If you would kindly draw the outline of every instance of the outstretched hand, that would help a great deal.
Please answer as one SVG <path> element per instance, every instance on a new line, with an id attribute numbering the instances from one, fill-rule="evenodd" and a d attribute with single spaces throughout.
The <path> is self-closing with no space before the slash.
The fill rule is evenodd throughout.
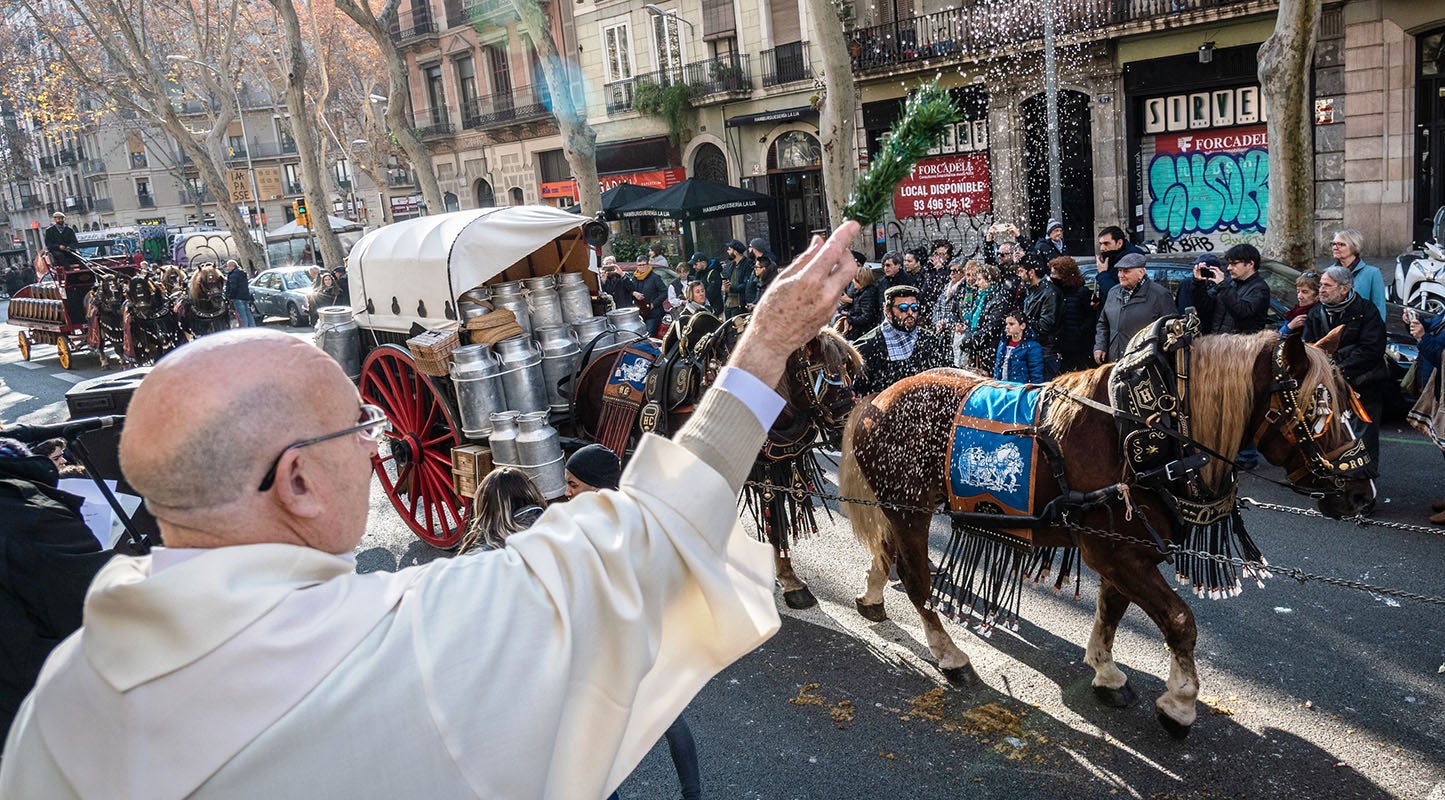
<path id="1" fill-rule="evenodd" d="M 808 249 L 774 279 L 752 313 L 752 319 L 728 363 L 750 373 L 770 386 L 779 384 L 789 355 L 812 339 L 832 316 L 839 295 L 856 274 L 856 265 L 849 246 L 859 233 L 859 224 L 847 220 L 825 241 L 819 236 L 814 237 Z"/>

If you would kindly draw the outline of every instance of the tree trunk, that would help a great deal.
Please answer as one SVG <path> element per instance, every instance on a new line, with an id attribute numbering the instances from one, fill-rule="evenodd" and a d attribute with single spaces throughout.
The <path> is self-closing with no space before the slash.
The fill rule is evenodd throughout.
<path id="1" fill-rule="evenodd" d="M 329 225 L 331 203 L 325 191 L 328 186 L 320 161 L 319 133 L 308 121 L 305 85 L 308 68 L 306 48 L 302 38 L 299 20 L 292 0 L 271 0 L 285 28 L 288 68 L 285 97 L 292 124 L 292 134 L 297 146 L 303 188 L 316 241 L 320 248 L 321 263 L 331 269 L 342 266 L 345 256 L 339 238 Z"/>
<path id="2" fill-rule="evenodd" d="M 1260 48 L 1258 73 L 1267 109 L 1269 191 L 1265 245 L 1265 253 L 1301 270 L 1313 265 L 1315 249 L 1314 160 L 1312 107 L 1308 90 L 1321 13 L 1319 3 L 1314 0 L 1281 0 L 1275 31 Z"/>
<path id="3" fill-rule="evenodd" d="M 336 7 L 372 37 L 385 59 L 389 83 L 386 126 L 410 161 L 417 182 L 428 208 L 438 211 L 446 209 L 430 156 L 416 131 L 415 122 L 411 115 L 409 84 L 405 62 L 390 34 L 390 29 L 397 19 L 398 0 L 388 0 L 380 13 L 373 15 L 353 0 L 335 0 Z"/>
<path id="4" fill-rule="evenodd" d="M 818 48 L 822 55 L 826 88 L 823 92 L 819 121 L 819 137 L 822 153 L 822 176 L 830 228 L 843 222 L 843 210 L 853 189 L 858 159 L 856 141 L 856 119 L 858 95 L 852 74 L 852 60 L 849 48 L 850 32 L 848 22 L 839 17 L 838 6 L 831 0 L 807 0 L 809 17 L 814 29 L 810 46 Z"/>
<path id="5" fill-rule="evenodd" d="M 513 6 L 521 20 L 522 26 L 534 44 L 562 139 L 563 151 L 577 185 L 582 213 L 590 216 L 601 211 L 601 192 L 596 163 L 596 132 L 587 121 L 585 99 L 579 97 L 580 81 L 574 83 L 568 74 L 552 33 L 551 20 L 535 0 L 512 0 Z"/>

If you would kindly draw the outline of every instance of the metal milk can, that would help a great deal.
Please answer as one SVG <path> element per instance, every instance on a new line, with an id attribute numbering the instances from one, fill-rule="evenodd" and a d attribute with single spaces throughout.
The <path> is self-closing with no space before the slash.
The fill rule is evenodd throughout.
<path id="1" fill-rule="evenodd" d="M 518 431 L 517 421 L 519 414 L 515 410 L 490 414 L 491 431 L 488 443 L 491 450 L 494 467 L 501 466 L 519 466 L 519 461 L 517 441 Z"/>
<path id="2" fill-rule="evenodd" d="M 629 339 L 625 332 L 632 332 L 644 337 L 648 335 L 645 323 L 636 307 L 626 307 L 607 312 L 606 318 L 615 330 L 620 334 L 619 341 Z"/>
<path id="3" fill-rule="evenodd" d="M 359 380 L 361 365 L 361 348 L 359 328 L 355 321 L 352 309 L 346 306 L 328 306 L 317 309 L 318 321 L 314 336 L 314 344 L 337 361 L 349 378 L 354 381 Z"/>
<path id="4" fill-rule="evenodd" d="M 525 281 L 528 289 L 528 301 L 533 333 L 540 328 L 561 325 L 565 322 L 560 298 L 553 286 L 553 278 L 549 275 L 530 278 Z"/>
<path id="5" fill-rule="evenodd" d="M 483 344 L 461 346 L 453 352 L 454 361 L 451 370 L 451 377 L 456 391 L 462 431 L 468 439 L 479 439 L 491 432 L 491 418 L 494 413 L 506 410 L 506 403 L 501 380 L 501 364 L 492 352 L 490 346 Z"/>
<path id="6" fill-rule="evenodd" d="M 544 498 L 551 499 L 565 495 L 565 468 L 563 452 L 555 429 L 548 424 L 546 411 L 519 415 L 517 422 L 518 430 L 515 442 L 521 467 L 537 487 Z"/>
<path id="7" fill-rule="evenodd" d="M 580 346 L 585 346 L 600 334 L 612 334 L 613 330 L 606 317 L 592 316 L 573 322 L 572 326 Z M 615 343 L 616 335 L 610 335 L 598 341 L 594 348 L 600 349 Z"/>
<path id="8" fill-rule="evenodd" d="M 590 292 L 581 273 L 559 273 L 557 280 L 557 292 L 561 300 L 564 321 L 570 324 L 592 317 L 593 310 Z"/>
<path id="9" fill-rule="evenodd" d="M 562 395 L 559 389 L 559 383 L 570 378 L 580 359 L 581 352 L 580 347 L 569 326 L 559 325 L 536 329 L 536 336 L 541 352 L 544 382 L 551 410 L 566 411 L 569 406 L 567 398 Z"/>
<path id="10" fill-rule="evenodd" d="M 529 336 L 523 335 L 502 340 L 495 345 L 502 369 L 500 373 L 507 409 L 520 412 L 545 411 L 550 407 L 542 370 L 542 359 Z"/>

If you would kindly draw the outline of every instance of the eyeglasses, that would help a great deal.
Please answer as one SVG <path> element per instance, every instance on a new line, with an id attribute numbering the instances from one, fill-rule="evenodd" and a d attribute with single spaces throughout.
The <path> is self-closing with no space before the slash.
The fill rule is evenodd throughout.
<path id="1" fill-rule="evenodd" d="M 1239 260 L 1228 260 L 1226 263 L 1231 266 L 1236 265 L 1240 265 L 1245 264 L 1250 262 Z"/>
<path id="2" fill-rule="evenodd" d="M 949 270 L 950 274 L 961 274 L 963 270 L 955 268 L 950 268 Z"/>
<path id="3" fill-rule="evenodd" d="M 904 303 L 894 306 L 896 311 L 902 313 L 918 313 L 921 309 L 921 303 Z"/>
<path id="4" fill-rule="evenodd" d="M 361 418 L 358 423 L 345 429 L 317 437 L 301 440 L 287 445 L 273 460 L 257 488 L 260 492 L 267 492 L 274 484 L 280 460 L 289 450 L 308 446 L 353 434 L 359 434 L 365 441 L 374 442 L 380 439 L 383 434 L 392 428 L 384 410 L 372 404 L 362 404 L 360 408 Z"/>
<path id="5" fill-rule="evenodd" d="M 1330 245 L 1332 247 L 1340 247 L 1347 246 L 1348 242 L 1336 241 L 1332 241 Z"/>

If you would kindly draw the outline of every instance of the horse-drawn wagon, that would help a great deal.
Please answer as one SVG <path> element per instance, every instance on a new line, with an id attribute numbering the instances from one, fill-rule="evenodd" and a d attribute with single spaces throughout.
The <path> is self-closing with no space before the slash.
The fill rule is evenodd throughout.
<path id="1" fill-rule="evenodd" d="M 605 310 L 591 266 L 607 235 L 606 225 L 549 207 L 529 206 L 462 211 L 397 223 L 367 234 L 351 251 L 347 268 L 353 309 L 321 309 L 317 341 L 357 378 L 362 399 L 385 409 L 392 426 L 375 460 L 376 477 L 411 531 L 433 546 L 448 548 L 459 541 L 476 481 L 490 465 L 514 465 L 527 471 L 549 499 L 562 494 L 562 435 L 576 443 L 599 440 L 621 455 L 642 431 L 671 432 L 685 420 L 697 398 L 715 376 L 746 323 L 746 317 L 726 321 L 702 312 L 672 327 L 666 340 L 650 339 L 635 308 Z M 790 540 L 813 527 L 810 491 L 820 482 L 810 451 L 822 432 L 836 435 L 852 402 L 851 377 L 858 358 L 842 338 L 827 330 L 790 360 L 784 390 L 789 402 L 759 460 L 754 477 L 797 491 L 748 490 L 743 502 L 780 555 L 779 571 L 791 605 L 814 602 L 785 560 Z"/>
<path id="2" fill-rule="evenodd" d="M 61 368 L 71 369 L 73 354 L 92 348 L 86 343 L 90 316 L 87 307 L 87 295 L 100 284 L 102 275 L 115 275 L 127 281 L 135 275 L 135 267 L 122 257 L 103 258 L 76 265 L 51 265 L 43 254 L 36 264 L 47 268 L 45 280 L 20 288 L 11 299 L 8 309 L 8 322 L 23 329 L 17 334 L 22 359 L 30 361 L 35 345 L 55 345 Z"/>

